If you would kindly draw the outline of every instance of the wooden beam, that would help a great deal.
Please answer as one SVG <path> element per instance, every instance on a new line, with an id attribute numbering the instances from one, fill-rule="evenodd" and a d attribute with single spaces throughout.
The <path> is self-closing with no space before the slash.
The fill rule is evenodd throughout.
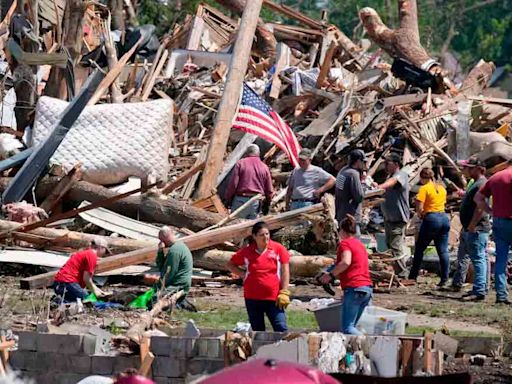
<path id="1" fill-rule="evenodd" d="M 280 214 L 243 222 L 201 233 L 193 234 L 180 239 L 192 250 L 202 249 L 229 241 L 246 237 L 250 235 L 251 229 L 254 224 L 259 221 L 265 221 L 271 230 L 277 229 L 295 224 L 299 221 L 304 220 L 304 216 L 320 212 L 324 210 L 324 205 L 320 203 L 312 206 L 290 211 Z M 157 247 L 149 247 L 142 249 L 114 256 L 104 258 L 98 261 L 96 272 L 100 273 L 131 265 L 135 265 L 154 261 L 157 251 Z M 32 289 L 41 288 L 50 285 L 53 281 L 56 271 L 21 279 L 20 284 L 22 289 Z"/>
<path id="2" fill-rule="evenodd" d="M 278 13 L 280 13 L 305 25 L 314 29 L 322 30 L 325 27 L 322 23 L 307 16 L 306 16 L 290 7 L 285 6 L 277 4 L 269 0 L 263 0 L 264 6 Z"/>
<path id="3" fill-rule="evenodd" d="M 254 36 L 256 29 L 262 4 L 262 0 L 252 0 L 247 2 L 242 15 L 237 37 L 227 77 L 226 83 L 217 115 L 213 133 L 208 150 L 207 161 L 197 193 L 197 197 L 202 198 L 209 196 L 213 190 L 215 190 L 217 177 L 220 173 L 222 168 L 226 147 L 241 91 L 248 64 L 250 57 Z"/>
<path id="4" fill-rule="evenodd" d="M 321 66 L 319 75 L 317 79 L 316 87 L 320 89 L 328 75 L 329 71 L 331 67 L 331 62 L 337 47 L 337 45 L 335 41 L 331 41 L 330 45 L 325 55 L 324 60 Z"/>
<path id="5" fill-rule="evenodd" d="M 81 176 L 80 171 L 81 164 L 79 163 L 72 168 L 58 183 L 56 187 L 52 191 L 49 195 L 48 195 L 40 206 L 40 208 L 44 209 L 47 213 L 51 213 L 59 203 L 64 196 L 69 190 L 72 186 L 75 181 L 79 180 Z"/>
<path id="6" fill-rule="evenodd" d="M 196 165 L 189 170 L 184 173 L 180 176 L 174 181 L 169 183 L 163 188 L 162 187 L 161 193 L 166 195 L 183 185 L 184 185 L 187 180 L 194 175 L 204 169 L 206 163 L 204 161 Z"/>

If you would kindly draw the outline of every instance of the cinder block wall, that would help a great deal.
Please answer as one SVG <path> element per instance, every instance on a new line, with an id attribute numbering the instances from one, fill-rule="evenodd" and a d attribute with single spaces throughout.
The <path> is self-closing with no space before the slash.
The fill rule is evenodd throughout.
<path id="1" fill-rule="evenodd" d="M 110 376 L 130 368 L 140 368 L 140 356 L 125 356 L 121 355 L 113 356 L 100 354 L 100 346 L 104 341 L 99 336 L 89 335 L 68 335 L 28 332 L 19 332 L 18 350 L 11 352 L 10 357 L 11 368 L 35 379 L 38 384 L 75 384 L 81 379 L 91 375 Z M 155 357 L 152 367 L 153 380 L 160 384 L 169 383 L 176 384 L 185 383 L 185 377 L 216 372 L 224 368 L 223 331 L 202 332 L 202 336 L 197 339 L 180 336 L 162 337 L 153 337 L 151 341 L 151 350 Z M 262 345 L 270 344 L 282 338 L 282 334 L 259 332 L 254 335 L 253 353 Z"/>

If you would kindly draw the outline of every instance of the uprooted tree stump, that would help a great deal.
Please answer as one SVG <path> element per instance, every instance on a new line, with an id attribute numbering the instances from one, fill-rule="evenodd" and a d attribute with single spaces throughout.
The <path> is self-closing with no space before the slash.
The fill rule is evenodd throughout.
<path id="1" fill-rule="evenodd" d="M 359 15 L 362 23 L 370 38 L 389 54 L 391 57 L 398 57 L 406 60 L 418 67 L 428 70 L 433 70 L 434 67 L 439 67 L 439 63 L 431 57 L 422 45 L 420 41 L 416 0 L 398 0 L 399 14 L 399 20 L 400 24 L 397 29 L 391 29 L 384 24 L 377 12 L 373 8 L 367 7 L 360 10 Z"/>

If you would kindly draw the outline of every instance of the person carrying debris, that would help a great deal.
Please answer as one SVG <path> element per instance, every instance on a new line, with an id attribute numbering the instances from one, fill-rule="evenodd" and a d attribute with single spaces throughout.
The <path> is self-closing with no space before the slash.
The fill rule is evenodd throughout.
<path id="1" fill-rule="evenodd" d="M 304 148 L 299 153 L 298 159 L 299 167 L 294 169 L 289 177 L 286 198 L 286 210 L 293 210 L 305 207 L 310 206 L 320 201 L 322 194 L 334 187 L 336 180 L 333 176 L 320 167 L 311 164 L 313 154 L 310 149 Z"/>
<path id="2" fill-rule="evenodd" d="M 434 180 L 434 172 L 429 168 L 423 168 L 420 173 L 420 181 L 422 185 L 416 197 L 416 212 L 418 216 L 422 221 L 417 239 L 415 245 L 415 250 L 412 268 L 409 275 L 409 279 L 416 280 L 418 276 L 425 250 L 433 240 L 440 260 L 440 275 L 441 279 L 438 286 L 442 287 L 448 282 L 449 268 L 448 237 L 449 237 L 450 223 L 448 216 L 445 212 L 447 193 L 446 189 Z"/>
<path id="3" fill-rule="evenodd" d="M 64 302 L 73 302 L 79 299 L 84 300 L 89 294 L 85 288 L 89 289 L 98 298 L 108 296 L 109 293 L 103 291 L 95 285 L 92 279 L 97 265 L 97 259 L 104 256 L 108 250 L 108 244 L 103 238 L 97 237 L 91 243 L 90 248 L 72 254 L 69 259 L 56 274 L 53 287 L 56 295 L 63 298 Z"/>
<path id="4" fill-rule="evenodd" d="M 170 228 L 164 225 L 159 232 L 159 243 L 156 261 L 157 268 L 160 270 L 160 281 L 157 285 L 156 289 L 160 289 L 161 281 L 163 281 L 165 290 L 183 290 L 186 295 L 189 291 L 192 283 L 193 259 L 191 252 L 185 243 L 177 239 L 175 232 Z M 186 296 L 182 296 L 178 301 L 178 307 L 184 302 Z M 165 255 L 165 248 L 169 249 Z"/>
<path id="5" fill-rule="evenodd" d="M 410 193 L 409 180 L 408 174 L 401 170 L 402 162 L 401 157 L 397 154 L 391 154 L 385 160 L 386 171 L 389 177 L 383 184 L 378 185 L 378 189 L 385 189 L 384 201 L 381 206 L 385 221 L 385 233 L 387 246 L 391 250 L 393 258 L 396 258 L 398 266 L 404 271 L 406 267 L 404 258 L 404 244 L 407 224 L 410 218 L 409 191 Z"/>
<path id="6" fill-rule="evenodd" d="M 485 171 L 485 165 L 475 157 L 472 157 L 467 160 L 460 161 L 466 175 L 472 179 L 472 183 L 464 194 L 460 209 L 460 219 L 462 227 L 458 251 L 458 263 L 457 270 L 452 283 L 452 287 L 456 288 L 461 288 L 466 276 L 468 264 L 463 261 L 467 255 L 473 264 L 475 273 L 472 291 L 462 297 L 464 301 L 475 301 L 484 300 L 486 295 L 489 281 L 488 276 L 488 259 L 486 253 L 486 249 L 491 228 L 490 217 L 483 209 L 478 207 L 474 201 L 475 195 L 486 182 Z"/>
<path id="7" fill-rule="evenodd" d="M 259 194 L 265 196 L 266 200 L 264 206 L 269 207 L 273 192 L 273 188 L 271 175 L 269 167 L 260 159 L 260 148 L 255 144 L 251 144 L 246 151 L 245 157 L 239 160 L 234 167 L 225 194 L 225 199 L 230 207 L 232 212 L 239 208 L 246 203 L 253 197 Z M 255 200 L 240 212 L 237 215 L 237 217 L 247 219 L 256 219 L 261 209 L 261 205 L 259 200 Z"/>
<path id="8" fill-rule="evenodd" d="M 365 308 L 370 302 L 373 293 L 368 260 L 369 256 L 364 245 L 356 236 L 357 223 L 354 217 L 350 215 L 346 215 L 341 221 L 340 226 L 340 241 L 337 251 L 337 258 L 335 267 L 329 272 L 324 273 L 319 279 L 323 284 L 327 284 L 338 278 L 343 291 L 342 316 L 342 332 L 346 334 L 359 335 L 363 333 L 357 329 L 356 326 Z"/>
<path id="9" fill-rule="evenodd" d="M 336 211 L 335 218 L 339 224 L 347 214 L 354 216 L 357 223 L 360 223 L 362 203 L 364 197 L 364 193 L 361 181 L 361 174 L 365 166 L 366 156 L 362 150 L 356 149 L 349 154 L 348 165 L 341 169 L 336 177 L 335 200 L 335 205 Z M 357 232 L 357 236 L 360 236 L 360 226 L 357 224 L 356 228 Z"/>
<path id="10" fill-rule="evenodd" d="M 250 324 L 253 331 L 265 331 L 265 313 L 268 318 L 275 332 L 286 332 L 287 328 L 285 310 L 290 302 L 289 280 L 290 276 L 289 263 L 290 255 L 284 246 L 277 242 L 271 240 L 268 225 L 263 222 L 258 222 L 252 228 L 252 236 L 250 244 L 236 252 L 227 264 L 228 270 L 244 279 L 244 297 Z"/>
<path id="11" fill-rule="evenodd" d="M 493 221 L 492 226 L 494 239 L 496 247 L 495 286 L 497 294 L 496 304 L 512 304 L 508 298 L 507 279 L 507 271 L 508 254 L 512 247 L 512 159 L 509 159 L 507 168 L 491 176 L 475 196 L 475 201 L 479 207 L 489 213 L 492 213 Z M 489 206 L 488 199 L 492 196 L 492 208 Z"/>

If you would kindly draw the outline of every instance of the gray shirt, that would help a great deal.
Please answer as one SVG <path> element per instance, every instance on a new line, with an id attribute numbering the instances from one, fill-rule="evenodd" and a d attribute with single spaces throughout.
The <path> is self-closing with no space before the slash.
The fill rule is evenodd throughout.
<path id="1" fill-rule="evenodd" d="M 292 191 L 291 198 L 292 200 L 303 199 L 308 199 L 312 200 L 316 199 L 313 192 L 327 183 L 327 182 L 332 176 L 327 172 L 318 166 L 310 165 L 308 169 L 304 170 L 301 168 L 297 168 L 292 171 L 288 183 L 288 188 Z"/>
<path id="2" fill-rule="evenodd" d="M 340 223 L 347 213 L 355 217 L 358 222 L 360 221 L 361 210 L 364 194 L 360 178 L 360 173 L 356 169 L 346 166 L 339 171 L 336 180 L 335 198 L 336 214 L 336 220 Z"/>
<path id="3" fill-rule="evenodd" d="M 395 223 L 402 222 L 407 223 L 410 218 L 410 211 L 409 196 L 410 190 L 407 173 L 403 171 L 399 170 L 391 177 L 396 179 L 397 183 L 391 188 L 387 189 L 384 196 L 385 200 L 381 205 L 382 212 L 386 221 Z"/>

